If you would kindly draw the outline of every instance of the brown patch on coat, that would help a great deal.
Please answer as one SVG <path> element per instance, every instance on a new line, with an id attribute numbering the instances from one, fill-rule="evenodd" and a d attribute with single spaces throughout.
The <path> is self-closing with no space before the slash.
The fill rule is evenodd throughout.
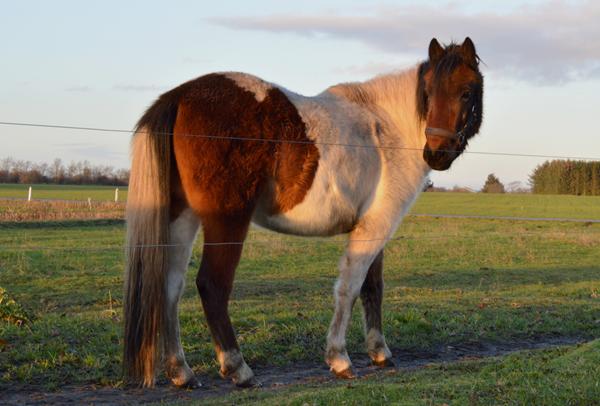
<path id="1" fill-rule="evenodd" d="M 174 151 L 183 191 L 189 204 L 200 216 L 220 214 L 236 215 L 253 211 L 257 201 L 262 193 L 272 214 L 288 211 L 303 200 L 312 183 L 317 168 L 319 156 L 317 148 L 306 136 L 306 128 L 295 107 L 280 89 L 271 88 L 262 102 L 257 101 L 253 93 L 241 88 L 232 80 L 220 74 L 210 74 L 184 84 L 179 95 L 179 108 L 173 136 Z"/>
<path id="2" fill-rule="evenodd" d="M 179 211 L 183 205 L 189 205 L 201 219 L 205 243 L 201 264 L 196 281 L 207 320 L 217 351 L 230 351 L 239 348 L 227 310 L 236 268 L 242 252 L 242 245 L 254 210 L 259 200 L 273 214 L 288 211 L 301 202 L 312 185 L 318 164 L 319 154 L 313 142 L 307 138 L 305 126 L 295 107 L 281 90 L 271 87 L 262 101 L 257 101 L 253 93 L 240 87 L 232 80 L 221 74 L 210 74 L 184 84 L 172 92 L 178 103 L 177 118 L 174 125 L 172 141 L 176 166 L 172 171 L 174 178 L 171 191 L 172 211 Z"/>

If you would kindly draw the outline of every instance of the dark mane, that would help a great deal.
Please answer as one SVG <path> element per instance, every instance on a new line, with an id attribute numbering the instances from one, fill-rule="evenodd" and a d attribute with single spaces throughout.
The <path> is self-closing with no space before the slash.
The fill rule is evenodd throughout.
<path id="1" fill-rule="evenodd" d="M 417 85 L 416 90 L 416 103 L 417 115 L 420 120 L 425 120 L 427 112 L 428 106 L 428 100 L 427 95 L 425 89 L 425 81 L 424 77 L 429 68 L 429 61 L 424 61 L 419 65 L 417 73 L 418 77 Z"/>
<path id="2" fill-rule="evenodd" d="M 479 65 L 480 57 L 475 54 L 475 64 L 471 61 L 466 60 L 460 50 L 460 46 L 454 43 L 452 43 L 445 47 L 445 54 L 439 61 L 435 67 L 434 74 L 434 81 L 433 85 L 437 86 L 440 80 L 451 74 L 460 64 L 465 64 L 475 71 L 479 73 Z"/>

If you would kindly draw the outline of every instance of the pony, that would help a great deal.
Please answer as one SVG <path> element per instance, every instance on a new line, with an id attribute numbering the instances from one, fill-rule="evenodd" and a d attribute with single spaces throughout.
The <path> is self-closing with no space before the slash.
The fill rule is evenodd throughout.
<path id="1" fill-rule="evenodd" d="M 347 247 L 339 262 L 339 275 L 334 288 L 335 306 L 326 341 L 325 360 L 335 377 L 353 378 L 352 364 L 346 349 L 345 337 L 355 299 L 360 296 L 363 308 L 367 352 L 374 365 L 383 367 L 394 364 L 383 334 L 382 321 L 383 275 L 383 249 L 418 195 L 430 170 L 447 170 L 479 130 L 482 119 L 483 78 L 474 44 L 468 37 L 460 44 L 441 45 L 434 37 L 429 44 L 428 59 L 407 70 L 379 76 L 365 82 L 334 85 L 315 97 L 306 97 L 248 74 L 232 72 L 206 74 L 162 94 L 138 121 L 132 140 L 132 165 L 126 214 L 127 236 L 124 306 L 124 372 L 127 379 L 149 388 L 154 385 L 160 363 L 174 386 L 195 387 L 200 384 L 186 360 L 180 339 L 178 309 L 194 241 L 201 227 L 204 238 L 202 257 L 196 283 L 219 363 L 221 375 L 239 386 L 252 386 L 258 382 L 242 355 L 228 313 L 228 302 L 244 241 L 251 223 L 282 233 L 304 236 L 348 235 Z"/>

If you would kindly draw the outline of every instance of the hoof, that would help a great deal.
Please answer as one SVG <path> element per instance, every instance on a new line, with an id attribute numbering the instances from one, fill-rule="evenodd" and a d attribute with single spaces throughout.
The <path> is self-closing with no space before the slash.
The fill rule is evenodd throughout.
<path id="1" fill-rule="evenodd" d="M 262 383 L 260 383 L 254 376 L 249 379 L 243 382 L 235 381 L 234 382 L 235 385 L 240 388 L 257 388 L 262 387 Z"/>
<path id="2" fill-rule="evenodd" d="M 244 388 L 253 387 L 259 386 L 260 384 L 256 379 L 253 372 L 246 363 L 242 360 L 241 365 L 234 371 L 220 370 L 221 376 L 226 379 L 229 378 L 238 387 Z"/>
<path id="3" fill-rule="evenodd" d="M 186 364 L 178 366 L 172 367 L 167 369 L 166 374 L 167 376 L 176 387 L 187 389 L 191 389 L 200 387 L 201 385 L 195 376 L 194 372 Z"/>
<path id="4" fill-rule="evenodd" d="M 174 382 L 177 387 L 183 389 L 196 389 L 201 387 L 202 386 L 198 379 L 194 376 L 192 376 L 192 377 L 182 384 L 178 384 Z"/>
<path id="5" fill-rule="evenodd" d="M 335 378 L 344 379 L 355 379 L 356 377 L 351 367 L 350 367 L 338 372 L 332 369 L 331 372 L 337 377 Z"/>
<path id="6" fill-rule="evenodd" d="M 375 366 L 380 368 L 395 367 L 396 365 L 393 359 L 391 358 L 386 358 L 382 360 L 372 360 L 372 364 Z"/>

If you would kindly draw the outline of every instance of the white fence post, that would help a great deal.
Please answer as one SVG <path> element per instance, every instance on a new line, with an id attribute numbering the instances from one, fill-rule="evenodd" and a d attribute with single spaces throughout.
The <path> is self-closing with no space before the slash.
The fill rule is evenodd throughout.
<path id="1" fill-rule="evenodd" d="M 92 206 L 91 199 L 89 196 L 88 199 L 89 210 L 92 210 Z"/>
<path id="2" fill-rule="evenodd" d="M 28 201 L 31 201 L 32 197 L 32 187 L 30 186 L 28 190 Z"/>
<path id="3" fill-rule="evenodd" d="M 118 202 L 119 194 L 119 190 L 118 186 L 115 190 L 115 194 L 114 201 L 117 202 Z"/>

